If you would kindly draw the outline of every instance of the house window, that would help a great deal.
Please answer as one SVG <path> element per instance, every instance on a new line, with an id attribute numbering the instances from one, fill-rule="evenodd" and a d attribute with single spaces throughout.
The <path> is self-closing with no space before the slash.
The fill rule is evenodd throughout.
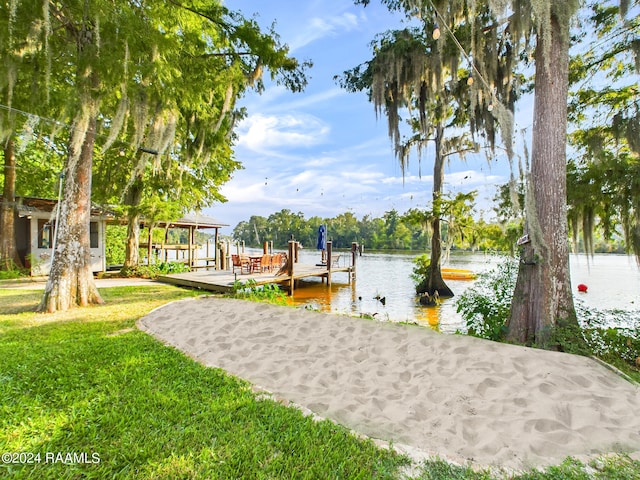
<path id="1" fill-rule="evenodd" d="M 90 222 L 90 248 L 98 248 L 99 246 L 99 227 L 98 222 Z"/>
<path id="2" fill-rule="evenodd" d="M 44 219 L 38 219 L 38 234 L 37 238 L 38 244 L 38 248 L 45 249 L 52 248 L 53 244 L 53 240 L 55 232 L 55 228 L 53 223 L 48 220 Z"/>
<path id="3" fill-rule="evenodd" d="M 55 227 L 54 223 L 44 219 L 38 219 L 38 248 L 45 249 L 52 248 L 55 231 Z M 99 248 L 99 227 L 98 222 L 90 222 L 90 248 Z"/>

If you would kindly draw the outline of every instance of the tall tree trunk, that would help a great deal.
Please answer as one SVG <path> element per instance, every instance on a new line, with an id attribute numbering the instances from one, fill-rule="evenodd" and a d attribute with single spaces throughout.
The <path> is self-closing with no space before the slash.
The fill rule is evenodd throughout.
<path id="1" fill-rule="evenodd" d="M 78 100 L 78 110 L 70 132 L 67 156 L 64 171 L 64 192 L 59 207 L 59 215 L 55 233 L 51 267 L 44 295 L 37 310 L 45 312 L 65 311 L 75 306 L 84 306 L 103 303 L 94 281 L 91 265 L 90 242 L 90 224 L 93 152 L 96 138 L 97 117 L 99 108 L 99 78 L 96 68 L 98 61 L 97 36 L 94 30 L 95 26 L 89 14 L 90 0 L 85 0 L 83 22 L 80 28 L 75 28 L 70 23 L 67 27 L 77 40 L 77 62 L 78 68 L 75 78 Z"/>
<path id="2" fill-rule="evenodd" d="M 10 270 L 24 267 L 19 257 L 16 243 L 15 226 L 15 196 L 16 174 L 16 165 L 13 139 L 9 138 L 6 142 L 3 149 L 4 157 L 4 175 L 3 200 L 0 205 L 0 270 Z"/>
<path id="3" fill-rule="evenodd" d="M 446 297 L 450 297 L 454 296 L 452 290 L 447 286 L 442 277 L 441 266 L 442 247 L 441 232 L 441 214 L 442 198 L 444 179 L 444 156 L 442 150 L 442 142 L 444 134 L 444 126 L 440 124 L 436 127 L 435 144 L 436 148 L 434 166 L 434 180 L 432 196 L 433 200 L 433 209 L 432 232 L 429 275 L 427 285 L 427 293 L 433 296 L 437 290 L 439 296 Z"/>
<path id="4" fill-rule="evenodd" d="M 544 32 L 539 32 L 536 50 L 536 69 L 533 136 L 532 141 L 532 164 L 527 197 L 527 231 L 530 241 L 523 245 L 520 265 L 508 324 L 507 340 L 529 345 L 534 344 L 543 348 L 564 350 L 563 340 L 557 335 L 559 327 L 575 327 L 573 338 L 566 338 L 570 342 L 582 340 L 578 334 L 578 327 L 570 284 L 568 235 L 566 209 L 566 129 L 568 81 L 569 18 L 563 26 L 553 15 L 550 23 L 551 31 L 548 35 L 550 46 L 544 47 Z"/>
<path id="5" fill-rule="evenodd" d="M 144 186 L 141 178 L 137 178 L 132 184 L 126 194 L 124 202 L 128 208 L 127 218 L 128 218 L 126 247 L 125 252 L 125 259 L 123 269 L 135 268 L 139 263 L 139 256 L 140 216 L 139 209 L 142 198 L 143 190 Z"/>
<path id="6" fill-rule="evenodd" d="M 56 244 L 53 254 L 52 264 L 44 295 L 38 310 L 50 313 L 71 308 L 77 305 L 82 306 L 103 303 L 95 284 L 91 268 L 89 224 L 90 226 L 92 166 L 93 152 L 96 130 L 96 117 L 97 109 L 92 99 L 85 99 L 81 106 L 82 111 L 74 123 L 70 136 L 69 149 L 65 167 L 64 192 L 60 207 L 59 225 L 56 225 Z M 79 152 L 77 151 L 80 138 L 82 141 Z"/>
<path id="7" fill-rule="evenodd" d="M 128 269 L 136 267 L 139 263 L 139 237 L 140 229 L 139 227 L 140 215 L 136 212 L 132 210 L 128 215 L 127 235 L 125 251 L 125 260 L 123 265 L 123 269 Z"/>

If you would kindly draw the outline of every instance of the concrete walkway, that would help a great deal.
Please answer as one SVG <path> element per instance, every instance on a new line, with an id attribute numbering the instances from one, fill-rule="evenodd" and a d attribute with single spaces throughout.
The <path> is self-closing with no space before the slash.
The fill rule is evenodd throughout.
<path id="1" fill-rule="evenodd" d="M 114 277 L 112 278 L 104 278 L 96 279 L 95 281 L 98 288 L 108 288 L 122 286 L 140 286 L 145 285 L 164 286 L 168 286 L 167 284 L 150 279 L 138 278 L 124 278 Z M 0 289 L 18 289 L 35 290 L 44 289 L 46 284 L 46 277 L 30 277 L 7 280 L 0 280 Z"/>

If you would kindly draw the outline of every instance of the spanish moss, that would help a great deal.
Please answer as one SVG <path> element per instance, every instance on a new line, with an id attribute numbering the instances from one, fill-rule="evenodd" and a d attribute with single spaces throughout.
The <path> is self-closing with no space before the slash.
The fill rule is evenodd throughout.
<path id="1" fill-rule="evenodd" d="M 44 46 L 46 62 L 45 77 L 45 87 L 46 103 L 50 103 L 51 87 L 51 78 L 52 58 L 52 54 L 49 43 L 49 39 L 51 35 L 51 27 L 49 5 L 49 0 L 43 0 L 43 21 L 44 23 L 43 28 Z"/>
<path id="2" fill-rule="evenodd" d="M 16 155 L 20 155 L 25 152 L 28 145 L 32 142 L 35 137 L 35 131 L 39 122 L 39 117 L 33 115 L 29 115 L 26 121 L 23 125 L 22 130 L 18 136 L 18 140 L 19 139 L 16 151 Z"/>
<path id="3" fill-rule="evenodd" d="M 132 144 L 132 146 L 136 149 L 140 147 L 146 133 L 148 118 L 149 105 L 146 96 L 142 94 L 140 94 L 133 103 L 133 118 L 134 134 Z"/>
<path id="4" fill-rule="evenodd" d="M 221 109 L 219 118 L 216 124 L 213 129 L 212 134 L 216 134 L 219 130 L 221 126 L 223 121 L 230 110 L 232 105 L 232 101 L 234 96 L 233 84 L 230 83 L 227 87 L 223 104 Z"/>
<path id="5" fill-rule="evenodd" d="M 129 109 L 129 102 L 125 92 L 124 91 L 122 97 L 120 100 L 116 113 L 111 121 L 109 133 L 102 148 L 103 153 L 111 147 L 118 137 L 125 122 Z"/>

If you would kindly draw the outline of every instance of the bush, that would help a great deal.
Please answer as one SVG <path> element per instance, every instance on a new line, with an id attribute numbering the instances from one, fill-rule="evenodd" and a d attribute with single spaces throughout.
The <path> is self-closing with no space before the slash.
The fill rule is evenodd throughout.
<path id="1" fill-rule="evenodd" d="M 6 270 L 0 270 L 0 280 L 16 279 L 25 276 L 29 276 L 29 270 L 25 268 L 19 268 L 14 262 L 10 262 L 10 267 Z"/>
<path id="2" fill-rule="evenodd" d="M 586 306 L 580 301 L 576 301 L 576 310 L 579 322 L 586 340 L 595 355 L 609 363 L 618 364 L 620 360 L 631 366 L 637 366 L 640 358 L 640 310 L 604 310 Z"/>
<path id="3" fill-rule="evenodd" d="M 105 233 L 105 245 L 106 265 L 122 265 L 125 260 L 125 255 L 127 235 L 127 226 L 117 225 L 107 225 Z"/>
<path id="4" fill-rule="evenodd" d="M 254 301 L 261 301 L 281 305 L 287 305 L 287 298 L 284 292 L 275 284 L 270 284 L 258 286 L 255 280 L 251 279 L 244 283 L 238 280 L 234 281 L 232 296 L 236 298 L 244 299 Z"/>
<path id="5" fill-rule="evenodd" d="M 466 322 L 467 334 L 492 340 L 500 340 L 504 335 L 509 314 L 518 270 L 518 260 L 510 257 L 502 261 L 493 269 L 479 274 L 477 281 L 461 295 L 456 302 L 457 310 Z"/>
<path id="6" fill-rule="evenodd" d="M 142 265 L 131 268 L 123 268 L 120 272 L 122 276 L 129 277 L 135 277 L 155 279 L 160 275 L 189 272 L 190 270 L 189 266 L 180 262 L 162 262 L 158 264 Z"/>
<path id="7" fill-rule="evenodd" d="M 423 293 L 427 291 L 426 283 L 428 279 L 430 271 L 430 258 L 427 254 L 422 254 L 414 259 L 413 262 L 415 265 L 412 271 L 411 277 L 416 285 L 416 293 Z"/>

